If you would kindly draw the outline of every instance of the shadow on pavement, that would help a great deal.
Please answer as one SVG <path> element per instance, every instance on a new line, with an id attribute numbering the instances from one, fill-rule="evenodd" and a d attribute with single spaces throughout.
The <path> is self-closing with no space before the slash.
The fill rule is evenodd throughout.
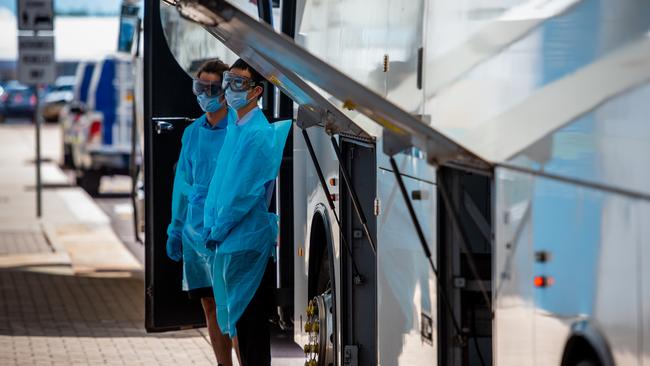
<path id="1" fill-rule="evenodd" d="M 101 193 L 101 192 L 93 196 L 93 198 L 108 199 L 117 199 L 130 198 L 131 194 L 128 192 L 109 192 Z"/>
<path id="2" fill-rule="evenodd" d="M 178 332 L 147 334 L 144 329 L 144 288 L 141 280 L 129 277 L 130 273 L 121 273 L 122 277 L 99 273 L 92 273 L 95 277 L 42 272 L 49 270 L 53 272 L 60 271 L 64 265 L 44 264 L 0 269 L 0 335 L 17 336 L 94 337 L 138 337 L 177 338 L 196 337 L 197 333 Z"/>

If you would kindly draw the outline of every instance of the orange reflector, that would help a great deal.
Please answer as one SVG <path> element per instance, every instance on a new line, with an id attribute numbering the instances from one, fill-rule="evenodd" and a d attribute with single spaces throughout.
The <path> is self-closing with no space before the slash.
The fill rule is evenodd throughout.
<path id="1" fill-rule="evenodd" d="M 550 286 L 554 284 L 554 280 L 552 277 L 540 276 L 536 276 L 534 279 L 534 285 L 539 288 L 546 287 Z"/>

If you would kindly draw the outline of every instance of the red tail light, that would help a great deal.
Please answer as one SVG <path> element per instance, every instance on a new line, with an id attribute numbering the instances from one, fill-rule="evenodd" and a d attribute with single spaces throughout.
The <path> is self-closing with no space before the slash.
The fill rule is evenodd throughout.
<path id="1" fill-rule="evenodd" d="M 94 120 L 90 125 L 88 137 L 88 141 L 91 142 L 97 142 L 101 139 L 102 125 L 101 121 L 99 120 Z"/>
<path id="2" fill-rule="evenodd" d="M 8 100 L 9 96 L 7 93 L 3 93 L 5 94 L 0 95 L 0 99 L 2 102 L 6 102 Z"/>
<path id="3" fill-rule="evenodd" d="M 35 106 L 37 102 L 36 97 L 35 95 L 31 95 L 29 101 L 30 105 Z"/>
<path id="4" fill-rule="evenodd" d="M 535 276 L 534 281 L 535 288 L 536 287 L 541 288 L 548 287 L 554 284 L 554 279 L 553 277 L 541 276 Z"/>
<path id="5" fill-rule="evenodd" d="M 22 103 L 23 99 L 23 96 L 20 94 L 16 94 L 15 96 L 14 94 L 14 98 L 13 102 L 16 104 Z"/>

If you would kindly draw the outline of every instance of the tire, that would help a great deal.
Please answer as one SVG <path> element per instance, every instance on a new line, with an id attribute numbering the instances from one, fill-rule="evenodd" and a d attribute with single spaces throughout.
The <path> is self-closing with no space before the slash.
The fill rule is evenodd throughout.
<path id="1" fill-rule="evenodd" d="M 82 188 L 89 194 L 92 196 L 95 196 L 99 194 L 99 189 L 101 178 L 102 176 L 100 172 L 94 171 L 84 171 L 81 176 L 77 178 L 77 184 Z"/>
<path id="2" fill-rule="evenodd" d="M 575 366 L 597 366 L 600 364 L 590 359 L 585 359 L 577 362 Z"/>
<path id="3" fill-rule="evenodd" d="M 75 168 L 73 159 L 72 157 L 71 146 L 67 144 L 66 143 L 63 147 L 63 162 L 62 167 L 65 169 L 73 169 Z"/>

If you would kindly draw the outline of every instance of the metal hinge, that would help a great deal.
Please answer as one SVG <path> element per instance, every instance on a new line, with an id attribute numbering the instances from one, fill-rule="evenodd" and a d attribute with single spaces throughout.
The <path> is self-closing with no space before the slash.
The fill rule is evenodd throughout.
<path id="1" fill-rule="evenodd" d="M 343 365 L 346 366 L 358 366 L 358 346 L 356 345 L 346 345 L 344 349 L 343 360 Z"/>
<path id="2" fill-rule="evenodd" d="M 374 203 L 374 214 L 375 216 L 379 216 L 381 213 L 381 202 L 379 198 L 375 198 Z"/>

